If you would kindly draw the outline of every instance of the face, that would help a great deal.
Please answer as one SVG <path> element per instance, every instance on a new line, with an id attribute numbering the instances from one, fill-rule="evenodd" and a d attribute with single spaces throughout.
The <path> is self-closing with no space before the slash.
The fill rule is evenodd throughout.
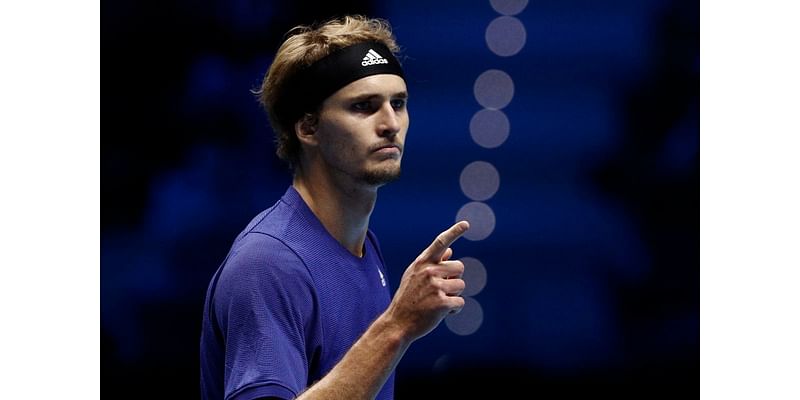
<path id="1" fill-rule="evenodd" d="M 408 96 L 405 81 L 398 76 L 390 74 L 381 74 L 369 76 L 353 82 L 344 87 L 326 99 L 322 104 L 315 134 L 320 158 L 332 172 L 344 175 L 357 183 L 373 186 L 379 186 L 399 178 L 405 137 L 409 126 L 409 118 L 406 106 Z"/>

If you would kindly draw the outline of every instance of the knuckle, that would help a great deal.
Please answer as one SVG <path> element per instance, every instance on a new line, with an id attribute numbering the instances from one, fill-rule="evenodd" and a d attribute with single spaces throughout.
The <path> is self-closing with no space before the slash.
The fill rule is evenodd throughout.
<path id="1" fill-rule="evenodd" d="M 465 302 L 464 298 L 460 296 L 457 296 L 453 298 L 455 304 L 458 309 L 459 310 L 460 310 L 464 307 L 465 303 Z"/>
<path id="2" fill-rule="evenodd" d="M 463 274 L 465 270 L 465 266 L 462 261 L 458 260 L 460 261 L 456 261 L 456 268 L 459 273 L 459 274 Z"/>

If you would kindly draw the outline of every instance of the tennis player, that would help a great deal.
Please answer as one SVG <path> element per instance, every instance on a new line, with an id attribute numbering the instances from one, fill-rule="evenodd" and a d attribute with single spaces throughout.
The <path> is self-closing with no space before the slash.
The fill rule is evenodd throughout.
<path id="1" fill-rule="evenodd" d="M 404 144 L 409 125 L 407 85 L 396 55 L 399 49 L 386 21 L 350 15 L 315 27 L 295 27 L 280 47 L 258 93 L 276 134 L 277 154 L 291 166 L 293 183 L 274 205 L 257 215 L 234 241 L 231 250 L 212 279 L 207 292 L 201 338 L 201 390 L 203 399 L 393 399 L 394 369 L 411 343 L 433 330 L 447 314 L 463 308 L 463 263 L 452 259 L 452 245 L 470 226 L 462 220 L 440 234 L 407 268 L 392 299 L 378 238 L 368 228 L 379 187 L 399 177 Z"/>

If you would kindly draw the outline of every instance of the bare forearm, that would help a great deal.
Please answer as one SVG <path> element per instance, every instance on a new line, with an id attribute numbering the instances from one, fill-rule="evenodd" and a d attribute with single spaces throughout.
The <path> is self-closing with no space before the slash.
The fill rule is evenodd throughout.
<path id="1" fill-rule="evenodd" d="M 405 271 L 396 294 L 386 311 L 379 317 L 350 349 L 343 358 L 325 377 L 299 396 L 297 400 L 338 399 L 371 399 L 375 398 L 411 343 L 434 329 L 449 312 L 458 311 L 464 306 L 464 300 L 459 295 L 464 289 L 463 273 L 465 268 L 460 261 L 448 261 L 453 251 L 448 247 L 470 227 L 466 221 L 460 221 L 438 236 Z"/>
<path id="2" fill-rule="evenodd" d="M 403 332 L 399 331 L 395 325 L 389 321 L 385 314 L 380 316 L 351 348 L 337 365 L 322 379 L 299 396 L 297 400 L 332 399 L 373 399 L 378 393 L 410 345 L 410 341 L 404 338 Z"/>

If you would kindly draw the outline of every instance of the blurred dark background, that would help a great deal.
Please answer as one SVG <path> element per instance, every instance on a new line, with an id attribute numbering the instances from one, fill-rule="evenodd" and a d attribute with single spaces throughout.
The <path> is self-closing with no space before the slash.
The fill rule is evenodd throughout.
<path id="1" fill-rule="evenodd" d="M 101 199 L 101 392 L 111 398 L 197 398 L 199 394 L 199 338 L 205 289 L 236 235 L 255 214 L 273 204 L 291 183 L 288 171 L 274 155 L 271 129 L 249 90 L 258 86 L 285 32 L 292 27 L 354 12 L 389 19 L 402 47 L 409 88 L 411 121 L 401 179 L 381 190 L 370 228 L 380 237 L 393 289 L 406 266 L 470 201 L 459 184 L 463 168 L 474 161 L 489 162 L 499 174 L 499 190 L 483 202 L 492 209 L 495 221 L 484 240 L 461 239 L 454 247 L 456 257 L 472 257 L 485 267 L 486 283 L 463 318 L 441 326 L 411 347 L 398 369 L 396 396 L 401 399 L 452 396 L 471 398 L 483 387 L 493 398 L 523 390 L 524 399 L 546 393 L 564 396 L 605 393 L 619 397 L 648 397 L 665 393 L 694 396 L 699 387 L 699 2 L 645 0 L 613 1 L 354 1 L 180 0 L 163 2 L 120 0 L 103 3 L 101 12 L 102 90 Z M 494 131 L 472 119 L 484 108 L 475 95 L 476 79 L 489 69 L 504 71 L 513 82 L 513 99 L 501 109 L 509 127 L 507 139 L 487 148 L 472 137 Z"/>

